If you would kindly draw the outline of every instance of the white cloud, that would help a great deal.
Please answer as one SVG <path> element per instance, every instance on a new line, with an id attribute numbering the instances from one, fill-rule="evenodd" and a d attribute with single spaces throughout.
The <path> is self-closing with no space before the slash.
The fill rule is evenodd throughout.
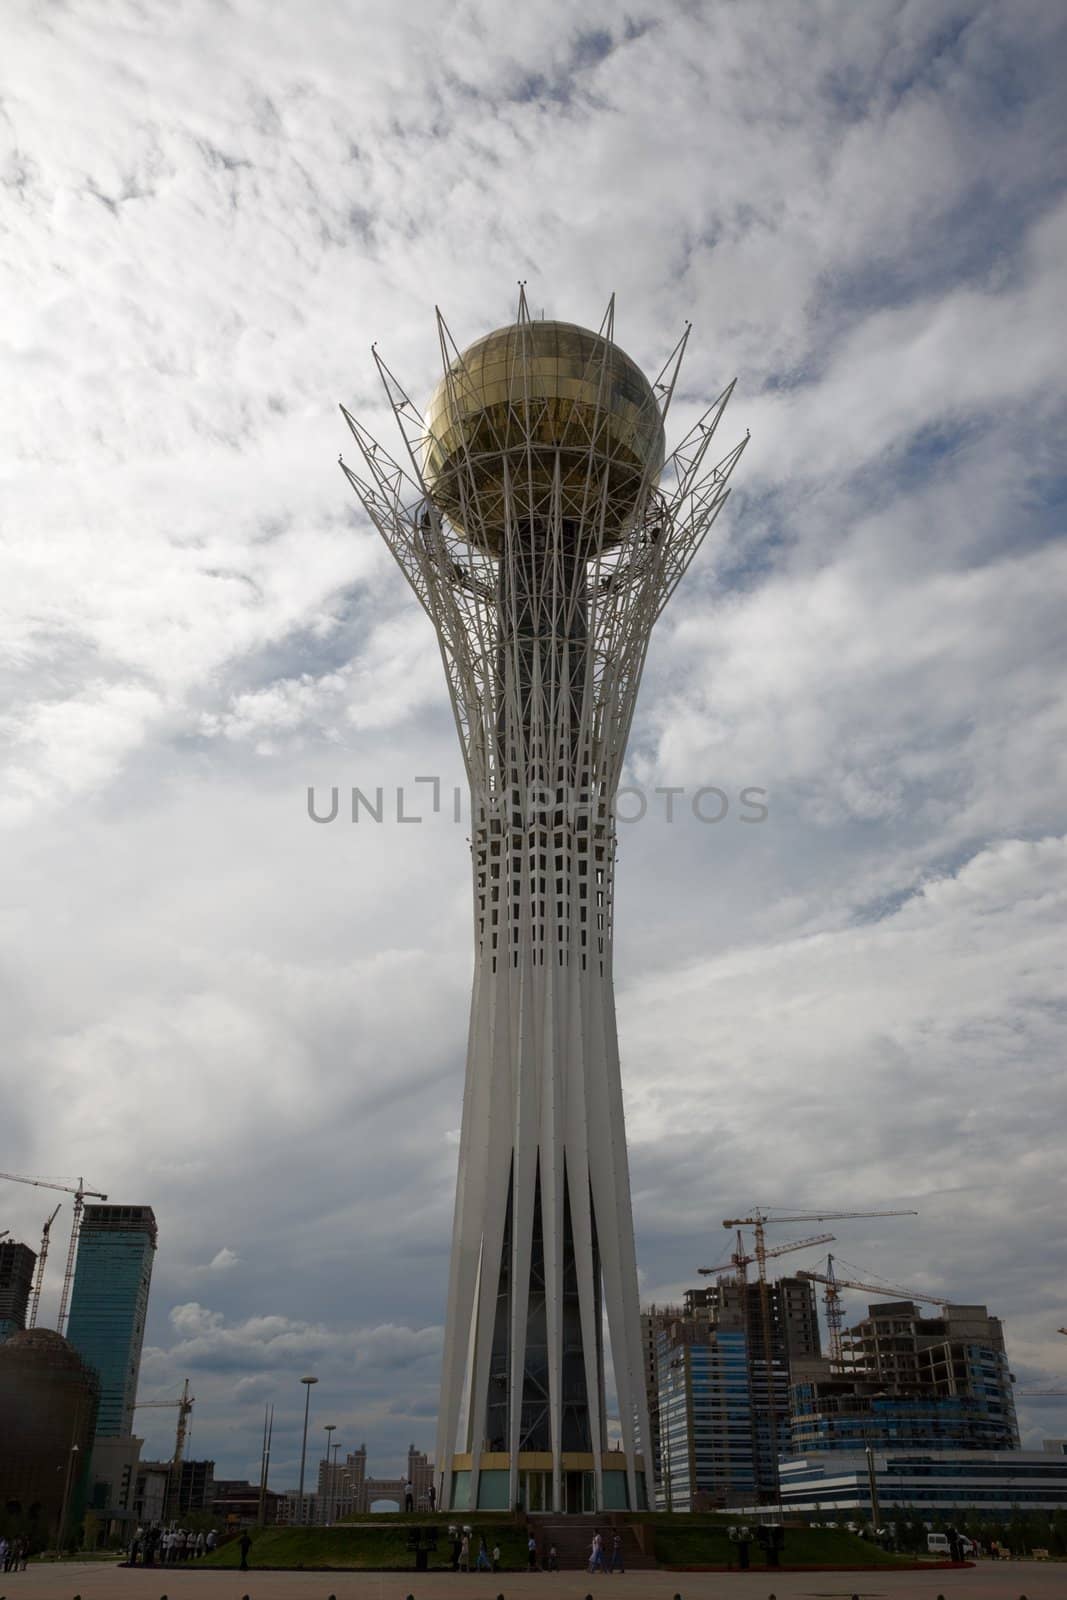
<path id="1" fill-rule="evenodd" d="M 196 1371 L 195 1443 L 228 1471 L 257 1471 L 259 1407 L 278 1403 L 281 1473 L 296 1467 L 301 1401 L 292 1363 L 322 1363 L 321 1400 L 384 1467 L 431 1436 L 470 970 L 465 828 L 309 824 L 305 790 L 462 780 L 435 640 L 337 470 L 342 400 L 395 447 L 368 348 L 373 339 L 419 402 L 435 380 L 434 302 L 462 342 L 510 316 L 517 277 L 549 314 L 595 323 L 614 288 L 619 341 L 651 370 L 691 316 L 695 331 L 671 423 L 674 438 L 736 372 L 727 439 L 753 428 L 734 499 L 657 631 L 630 753 L 636 781 L 768 788 L 768 823 L 633 827 L 621 837 L 617 963 L 639 1229 L 649 1290 L 686 1282 L 709 1248 L 705 1224 L 747 1200 L 918 1197 L 920 1223 L 849 1232 L 845 1253 L 904 1279 L 998 1302 L 1016 1366 L 1052 1376 L 1062 1184 L 1057 1142 L 1062 1011 L 1053 971 L 1063 856 L 1062 394 L 1057 328 L 1065 215 L 1054 181 L 1063 17 L 1042 3 L 823 8 L 668 6 L 647 17 L 544 0 L 508 14 L 482 0 L 441 13 L 327 2 L 305 16 L 201 1 L 163 14 L 114 0 L 104 8 L 20 9 L 5 33 L 5 248 L 0 261 L 4 532 L 0 594 L 8 839 L 0 969 L 6 1028 L 8 1169 L 82 1172 L 111 1194 L 155 1204 L 161 1224 L 144 1379 L 160 1394 Z M 11 1184 L 5 1226 L 39 1236 L 36 1192 Z"/>
<path id="2" fill-rule="evenodd" d="M 208 1270 L 217 1273 L 230 1271 L 239 1264 L 240 1258 L 238 1254 L 229 1248 L 224 1246 L 215 1254 L 208 1265 Z"/>

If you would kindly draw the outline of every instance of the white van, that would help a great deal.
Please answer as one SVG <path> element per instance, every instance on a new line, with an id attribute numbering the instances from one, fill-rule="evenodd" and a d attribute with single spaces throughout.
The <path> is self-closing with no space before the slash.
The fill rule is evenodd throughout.
<path id="1" fill-rule="evenodd" d="M 928 1533 L 927 1538 L 927 1547 L 930 1554 L 950 1556 L 950 1544 L 948 1536 L 943 1533 Z M 958 1539 L 964 1557 L 970 1557 L 974 1550 L 973 1542 L 961 1534 Z"/>

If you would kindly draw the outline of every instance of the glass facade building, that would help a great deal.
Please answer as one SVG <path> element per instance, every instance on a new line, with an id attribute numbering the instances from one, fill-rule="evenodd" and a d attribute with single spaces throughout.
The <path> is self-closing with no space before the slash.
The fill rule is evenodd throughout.
<path id="1" fill-rule="evenodd" d="M 974 1510 L 994 1514 L 1067 1508 L 1067 1459 L 1045 1451 L 916 1451 L 886 1452 L 874 1449 L 873 1466 L 880 1509 L 884 1518 L 891 1509 L 912 1511 L 922 1516 L 934 1513 Z M 870 1482 L 867 1453 L 860 1451 L 801 1457 L 782 1463 L 780 1477 L 784 1509 L 813 1515 L 855 1512 L 865 1517 L 871 1514 Z"/>
<path id="2" fill-rule="evenodd" d="M 756 1495 L 753 1409 L 749 1382 L 747 1342 L 743 1331 L 709 1333 L 704 1343 L 675 1343 L 667 1333 L 661 1339 L 660 1420 L 661 1468 L 664 1504 L 677 1511 L 691 1511 L 697 1507 L 698 1497 L 721 1505 L 737 1498 L 749 1499 Z"/>
<path id="3" fill-rule="evenodd" d="M 789 1450 L 789 1382 L 792 1362 L 819 1357 L 820 1344 L 815 1296 L 812 1284 L 787 1276 L 767 1285 L 766 1317 L 759 1284 L 729 1282 L 686 1293 L 684 1310 L 651 1308 L 645 1318 L 646 1340 L 655 1335 L 655 1402 L 649 1408 L 656 1421 L 658 1507 L 689 1512 L 749 1500 L 774 1500 L 777 1488 L 777 1457 Z M 769 1333 L 770 1349 L 765 1353 L 765 1333 Z"/>
<path id="4" fill-rule="evenodd" d="M 99 1377 L 100 1395 L 96 1431 L 97 1439 L 131 1435 L 157 1230 L 153 1211 L 147 1206 L 92 1205 L 85 1208 L 79 1241 L 67 1333 L 68 1340 Z"/>
<path id="5" fill-rule="evenodd" d="M 826 1379 L 805 1379 L 792 1385 L 790 1393 L 791 1448 L 794 1454 L 807 1455 L 813 1452 L 863 1450 L 868 1444 L 887 1449 L 951 1449 L 996 1450 L 1004 1446 L 1004 1430 L 1001 1421 L 990 1416 L 982 1399 L 960 1395 L 890 1394 L 874 1383 L 835 1377 Z"/>

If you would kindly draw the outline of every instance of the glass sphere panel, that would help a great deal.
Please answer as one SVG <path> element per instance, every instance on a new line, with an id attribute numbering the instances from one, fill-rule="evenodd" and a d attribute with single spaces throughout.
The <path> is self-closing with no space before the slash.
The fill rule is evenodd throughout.
<path id="1" fill-rule="evenodd" d="M 596 333 L 565 322 L 534 322 L 501 328 L 475 342 L 455 362 L 432 396 L 427 414 L 424 476 L 435 505 L 471 540 L 498 553 L 509 515 L 520 537 L 555 516 L 576 527 L 589 555 L 600 541 L 613 542 L 636 509 L 643 493 L 657 483 L 664 459 L 664 434 L 656 398 L 646 377 L 625 353 Z"/>

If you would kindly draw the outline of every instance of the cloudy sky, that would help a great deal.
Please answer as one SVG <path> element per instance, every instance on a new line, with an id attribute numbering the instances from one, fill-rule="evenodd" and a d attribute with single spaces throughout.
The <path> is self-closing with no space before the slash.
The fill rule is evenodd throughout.
<path id="1" fill-rule="evenodd" d="M 510 318 L 520 277 L 537 312 L 595 326 L 615 290 L 618 342 L 652 371 L 693 321 L 676 430 L 736 375 L 725 440 L 753 431 L 729 505 L 656 633 L 630 750 L 632 783 L 767 789 L 763 826 L 651 814 L 621 831 L 617 980 L 639 1259 L 646 1298 L 676 1295 L 729 1246 L 720 1220 L 751 1206 L 919 1209 L 919 1218 L 839 1225 L 840 1255 L 877 1275 L 1001 1313 L 1020 1387 L 1065 1386 L 1062 929 L 1066 882 L 1062 491 L 1065 13 L 1056 0 L 682 3 L 317 0 L 300 8 L 242 0 L 16 0 L 8 9 L 0 87 L 4 819 L 0 980 L 5 1036 L 0 1168 L 24 1174 L 79 1175 L 117 1200 L 154 1205 L 160 1230 L 141 1394 L 167 1396 L 189 1375 L 197 1398 L 191 1449 L 233 1475 L 256 1474 L 263 1402 L 276 1404 L 275 1486 L 296 1480 L 303 1372 L 320 1376 L 311 1420 L 394 1471 L 409 1440 L 431 1449 L 472 958 L 464 826 L 310 822 L 306 789 L 461 780 L 433 633 L 338 472 L 342 402 L 387 436 L 370 343 L 419 397 L 436 381 L 435 302 L 461 345 Z M 34 1189 L 4 1183 L 0 1224 L 33 1242 L 50 1205 Z M 1028 1441 L 1067 1431 L 1065 1403 L 1020 1401 Z M 142 1412 L 147 1453 L 170 1453 L 171 1413 Z"/>

